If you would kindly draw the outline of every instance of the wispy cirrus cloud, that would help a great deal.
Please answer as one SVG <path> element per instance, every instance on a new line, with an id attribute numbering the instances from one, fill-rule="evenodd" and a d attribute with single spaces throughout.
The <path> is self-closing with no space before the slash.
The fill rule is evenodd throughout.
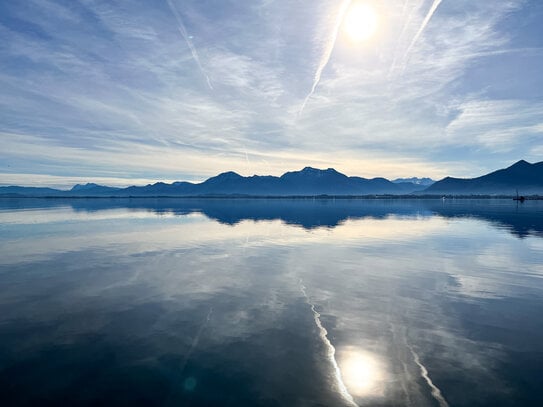
<path id="1" fill-rule="evenodd" d="M 413 38 L 410 44 L 405 53 L 404 58 L 406 60 L 408 59 L 409 55 L 419 39 L 423 33 L 426 27 L 437 10 L 442 1 L 443 0 L 434 0 L 420 27 Z"/>
<path id="2" fill-rule="evenodd" d="M 531 103 L 515 100 L 495 101 L 475 100 L 465 102 L 458 106 L 459 114 L 447 127 L 446 131 L 451 143 L 463 143 L 484 148 L 490 151 L 503 152 L 509 152 L 515 150 L 519 142 L 525 146 L 538 145 L 543 138 L 543 118 L 540 114 L 543 110 L 543 103 Z"/>
<path id="3" fill-rule="evenodd" d="M 310 92 L 308 93 L 303 102 L 299 114 L 301 115 L 306 105 L 311 97 L 314 93 L 321 79 L 324 70 L 329 62 L 336 43 L 339 32 L 345 16 L 352 2 L 351 0 L 344 0 L 339 7 L 332 30 L 328 35 L 323 53 L 317 66 Z"/>
<path id="4" fill-rule="evenodd" d="M 201 63 L 200 58 L 196 49 L 192 41 L 191 37 L 188 33 L 182 18 L 176 6 L 172 0 L 166 0 L 178 24 L 179 31 L 186 43 L 190 50 L 192 56 L 202 74 L 206 80 L 208 87 L 213 91 L 213 87 L 210 79 Z"/>

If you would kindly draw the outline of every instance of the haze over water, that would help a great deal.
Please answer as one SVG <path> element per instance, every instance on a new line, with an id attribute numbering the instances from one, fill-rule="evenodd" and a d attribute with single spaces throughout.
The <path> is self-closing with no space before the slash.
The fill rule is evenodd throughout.
<path id="1" fill-rule="evenodd" d="M 199 406 L 539 406 L 543 401 L 543 202 L 484 201 L 366 200 L 55 200 L 5 199 L 0 201 L 0 396 L 1 405 L 176 405 Z"/>

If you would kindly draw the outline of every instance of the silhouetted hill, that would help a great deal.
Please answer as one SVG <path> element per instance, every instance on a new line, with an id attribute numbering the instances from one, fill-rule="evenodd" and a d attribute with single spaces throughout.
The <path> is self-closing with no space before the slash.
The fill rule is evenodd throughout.
<path id="1" fill-rule="evenodd" d="M 75 185 L 69 192 L 49 188 L 11 187 L 0 187 L 0 196 L 85 197 L 155 197 L 210 196 L 307 196 L 330 195 L 338 196 L 431 194 L 484 195 L 493 194 L 514 195 L 516 188 L 522 195 L 543 194 L 543 163 L 531 164 L 525 161 L 520 161 L 510 167 L 475 179 L 461 179 L 448 177 L 426 188 L 419 179 L 412 179 L 416 184 L 412 182 L 392 182 L 384 178 L 369 179 L 353 176 L 349 177 L 331 168 L 323 170 L 310 167 L 297 171 L 288 172 L 279 177 L 273 176 L 255 176 L 245 177 L 233 172 L 226 172 L 210 178 L 201 183 L 179 182 L 168 184 L 161 182 L 144 186 L 133 186 L 123 189 L 104 186 L 91 183 L 83 185 Z"/>
<path id="2" fill-rule="evenodd" d="M 526 195 L 543 193 L 543 162 L 532 164 L 522 160 L 505 169 L 501 169 L 480 177 L 471 179 L 462 179 L 449 177 L 437 182 L 429 187 L 424 192 L 430 194 L 460 194 L 464 195 L 477 194 L 501 194 L 514 195 L 517 188 L 520 194 Z"/>
<path id="3" fill-rule="evenodd" d="M 18 187 L 18 194 L 24 196 L 117 196 L 121 197 L 180 196 L 216 196 L 233 195 L 266 196 L 337 195 L 405 194 L 420 190 L 419 186 L 409 183 L 395 184 L 384 178 L 369 179 L 358 177 L 349 177 L 331 168 L 324 170 L 307 167 L 299 171 L 288 172 L 279 177 L 273 176 L 255 176 L 245 177 L 233 172 L 226 172 L 210 178 L 202 183 L 177 182 L 170 184 L 160 182 L 143 186 L 133 186 L 122 189 L 103 186 L 91 183 L 83 185 L 78 184 L 69 191 Z M 14 190 L 0 187 L 0 195 L 13 195 Z"/>
<path id="4" fill-rule="evenodd" d="M 75 195 L 82 195 L 86 196 L 91 195 L 113 195 L 117 192 L 121 190 L 121 188 L 119 188 L 104 186 L 93 183 L 89 183 L 85 184 L 76 184 L 69 192 Z"/>
<path id="5" fill-rule="evenodd" d="M 32 187 L 10 186 L 5 187 L 0 187 L 0 195 L 7 196 L 56 196 L 62 194 L 62 191 L 50 188 Z"/>

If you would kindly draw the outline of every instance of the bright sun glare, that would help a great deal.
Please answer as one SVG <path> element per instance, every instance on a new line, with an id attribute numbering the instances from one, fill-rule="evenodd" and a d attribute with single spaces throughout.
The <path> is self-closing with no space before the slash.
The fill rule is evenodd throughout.
<path id="1" fill-rule="evenodd" d="M 346 349 L 341 352 L 339 363 L 343 381 L 350 394 L 359 397 L 365 397 L 378 396 L 383 392 L 384 372 L 383 368 L 377 359 L 369 353 L 362 351 L 354 349 Z"/>
<path id="2" fill-rule="evenodd" d="M 379 18 L 374 8 L 368 4 L 358 3 L 352 6 L 347 12 L 343 25 L 343 29 L 351 41 L 358 42 L 367 40 L 373 36 L 377 30 L 379 21 Z"/>

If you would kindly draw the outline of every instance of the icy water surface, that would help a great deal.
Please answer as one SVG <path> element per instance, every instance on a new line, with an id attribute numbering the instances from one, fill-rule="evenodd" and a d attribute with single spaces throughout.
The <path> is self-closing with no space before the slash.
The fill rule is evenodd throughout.
<path id="1" fill-rule="evenodd" d="M 0 201 L 0 405 L 323 406 L 543 406 L 543 202 L 440 200 L 109 200 L 4 199 Z"/>

